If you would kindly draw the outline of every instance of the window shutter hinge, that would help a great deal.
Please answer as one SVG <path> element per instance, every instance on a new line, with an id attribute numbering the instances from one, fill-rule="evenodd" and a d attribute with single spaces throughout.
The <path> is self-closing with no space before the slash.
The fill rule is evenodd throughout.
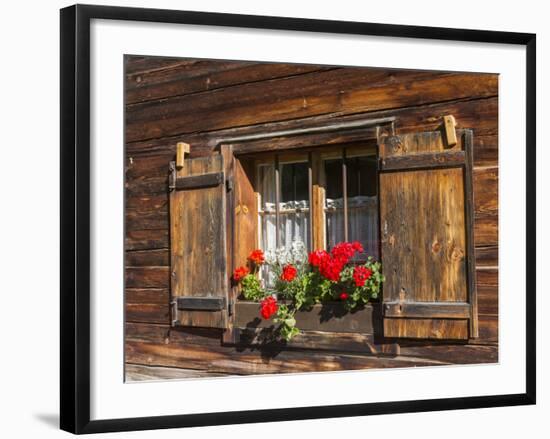
<path id="1" fill-rule="evenodd" d="M 226 181 L 226 188 L 228 192 L 233 190 L 234 186 L 233 178 L 228 178 Z"/>
<path id="2" fill-rule="evenodd" d="M 177 314 L 178 310 L 177 305 L 177 300 L 173 300 L 170 302 L 171 318 L 171 326 L 178 326 L 180 323 L 178 319 L 177 318 Z"/>
<path id="3" fill-rule="evenodd" d="M 228 304 L 228 316 L 232 316 L 234 312 L 234 301 L 230 301 Z"/>
<path id="4" fill-rule="evenodd" d="M 169 191 L 173 191 L 176 187 L 176 165 L 175 161 L 170 161 L 169 166 L 170 175 L 169 176 Z"/>

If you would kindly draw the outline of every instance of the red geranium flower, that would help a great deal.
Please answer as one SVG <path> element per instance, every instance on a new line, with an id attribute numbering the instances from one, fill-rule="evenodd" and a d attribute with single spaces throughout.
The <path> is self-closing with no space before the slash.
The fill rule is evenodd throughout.
<path id="1" fill-rule="evenodd" d="M 278 307 L 277 301 L 274 297 L 270 296 L 261 301 L 260 304 L 260 312 L 261 316 L 265 319 L 268 319 L 277 311 Z"/>
<path id="2" fill-rule="evenodd" d="M 324 250 L 318 250 L 313 252 L 309 253 L 309 264 L 315 267 L 318 267 L 325 261 L 329 258 L 329 254 Z"/>
<path id="3" fill-rule="evenodd" d="M 348 299 L 349 296 L 347 292 L 344 291 L 340 293 L 339 297 L 341 300 L 345 300 Z"/>
<path id="4" fill-rule="evenodd" d="M 343 260 L 329 257 L 319 266 L 319 271 L 321 275 L 330 280 L 336 282 L 340 279 L 340 275 L 345 263 Z"/>
<path id="5" fill-rule="evenodd" d="M 372 274 L 371 270 L 365 267 L 361 266 L 358 266 L 354 268 L 353 277 L 356 287 L 360 287 L 364 286 L 365 282 L 370 278 Z"/>
<path id="6" fill-rule="evenodd" d="M 247 267 L 243 266 L 236 268 L 233 274 L 233 278 L 235 282 L 238 282 L 248 274 L 249 274 L 249 270 Z"/>
<path id="7" fill-rule="evenodd" d="M 353 243 L 352 241 L 352 246 L 355 251 L 360 253 L 364 252 L 364 249 L 362 245 L 359 241 L 354 241 Z"/>
<path id="8" fill-rule="evenodd" d="M 284 266 L 280 278 L 285 281 L 289 282 L 293 280 L 296 277 L 297 273 L 297 269 L 291 264 L 289 264 Z"/>
<path id="9" fill-rule="evenodd" d="M 253 251 L 252 251 L 248 257 L 248 259 L 252 262 L 257 265 L 262 265 L 265 261 L 264 257 L 264 253 L 261 249 L 257 249 Z"/>
<path id="10" fill-rule="evenodd" d="M 355 251 L 351 243 L 346 242 L 342 242 L 337 244 L 332 248 L 331 253 L 334 259 L 341 260 L 344 264 L 348 262 L 354 255 Z"/>

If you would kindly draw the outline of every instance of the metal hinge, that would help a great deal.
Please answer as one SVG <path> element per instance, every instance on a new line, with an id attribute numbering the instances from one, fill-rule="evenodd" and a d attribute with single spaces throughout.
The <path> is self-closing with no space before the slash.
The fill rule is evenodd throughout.
<path id="1" fill-rule="evenodd" d="M 175 189 L 176 185 L 176 165 L 175 161 L 170 161 L 169 166 L 170 175 L 169 176 L 169 191 L 173 191 Z"/>
<path id="2" fill-rule="evenodd" d="M 232 316 L 234 312 L 234 305 L 235 305 L 233 300 L 231 300 L 228 304 L 228 316 Z"/>
<path id="3" fill-rule="evenodd" d="M 226 189 L 228 192 L 233 190 L 234 186 L 233 178 L 229 178 L 227 179 L 226 180 Z"/>
<path id="4" fill-rule="evenodd" d="M 178 319 L 177 318 L 177 314 L 178 310 L 177 305 L 177 300 L 175 299 L 170 302 L 171 316 L 171 326 L 178 326 L 180 323 Z"/>

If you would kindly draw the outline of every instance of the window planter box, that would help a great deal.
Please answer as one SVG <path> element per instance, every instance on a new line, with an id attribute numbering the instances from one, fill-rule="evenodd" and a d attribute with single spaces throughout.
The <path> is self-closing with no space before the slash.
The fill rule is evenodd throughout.
<path id="1" fill-rule="evenodd" d="M 307 311 L 298 311 L 295 316 L 297 323 L 297 327 L 304 331 L 313 331 L 330 332 L 374 334 L 375 319 L 374 315 L 379 313 L 379 304 L 368 304 L 351 312 L 346 310 L 342 302 L 329 302 L 327 303 L 317 304 Z M 249 328 L 253 329 L 274 327 L 276 325 L 270 320 L 266 320 L 262 319 L 259 313 L 259 303 L 250 301 L 237 301 L 235 308 L 235 321 L 234 326 L 240 328 Z"/>
<path id="2" fill-rule="evenodd" d="M 350 352 L 373 355 L 395 356 L 399 354 L 399 344 L 391 342 L 379 342 L 382 328 L 380 304 L 376 303 L 367 305 L 352 312 L 347 311 L 341 302 L 332 302 L 314 305 L 310 310 L 298 312 L 295 317 L 301 332 L 289 342 L 279 341 L 266 343 L 266 338 L 276 326 L 272 321 L 262 319 L 259 314 L 259 304 L 255 302 L 239 300 L 235 306 L 235 321 L 223 343 L 231 345 L 250 346 L 262 345 L 269 349 L 273 346 L 300 349 L 327 350 L 337 352 Z"/>

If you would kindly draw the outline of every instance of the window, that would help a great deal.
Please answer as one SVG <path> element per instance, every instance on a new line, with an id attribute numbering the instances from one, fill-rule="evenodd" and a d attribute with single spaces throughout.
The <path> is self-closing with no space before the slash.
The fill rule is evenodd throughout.
<path id="1" fill-rule="evenodd" d="M 383 285 L 381 304 L 347 314 L 336 304 L 316 304 L 311 311 L 299 316 L 303 330 L 373 334 L 382 326 L 383 336 L 390 339 L 405 338 L 467 339 L 478 335 L 473 235 L 472 134 L 470 130 L 458 130 L 456 143 L 450 144 L 441 131 L 384 136 L 380 139 L 313 148 L 306 145 L 298 152 L 273 151 L 277 145 L 264 139 L 262 148 L 248 143 L 241 147 L 242 154 L 234 155 L 234 145 L 226 145 L 216 154 L 187 160 L 180 170 L 173 165 L 170 179 L 171 283 L 173 326 L 214 327 L 230 331 L 270 324 L 257 318 L 258 304 L 238 301 L 238 289 L 230 284 L 230 275 L 236 267 L 245 264 L 250 251 L 259 247 L 267 250 L 290 246 L 293 241 L 301 240 L 308 249 L 329 249 L 340 241 L 360 241 L 368 254 L 381 261 L 386 281 Z"/>
<path id="2" fill-rule="evenodd" d="M 378 257 L 378 245 L 377 168 L 375 147 L 355 147 L 325 150 L 321 149 L 302 155 L 277 154 L 255 160 L 258 198 L 258 240 L 263 250 L 274 250 L 278 248 L 290 248 L 292 241 L 301 241 L 307 249 L 329 249 L 337 243 L 343 241 L 360 241 L 370 256 Z M 318 202 L 312 203 L 314 196 Z"/>

